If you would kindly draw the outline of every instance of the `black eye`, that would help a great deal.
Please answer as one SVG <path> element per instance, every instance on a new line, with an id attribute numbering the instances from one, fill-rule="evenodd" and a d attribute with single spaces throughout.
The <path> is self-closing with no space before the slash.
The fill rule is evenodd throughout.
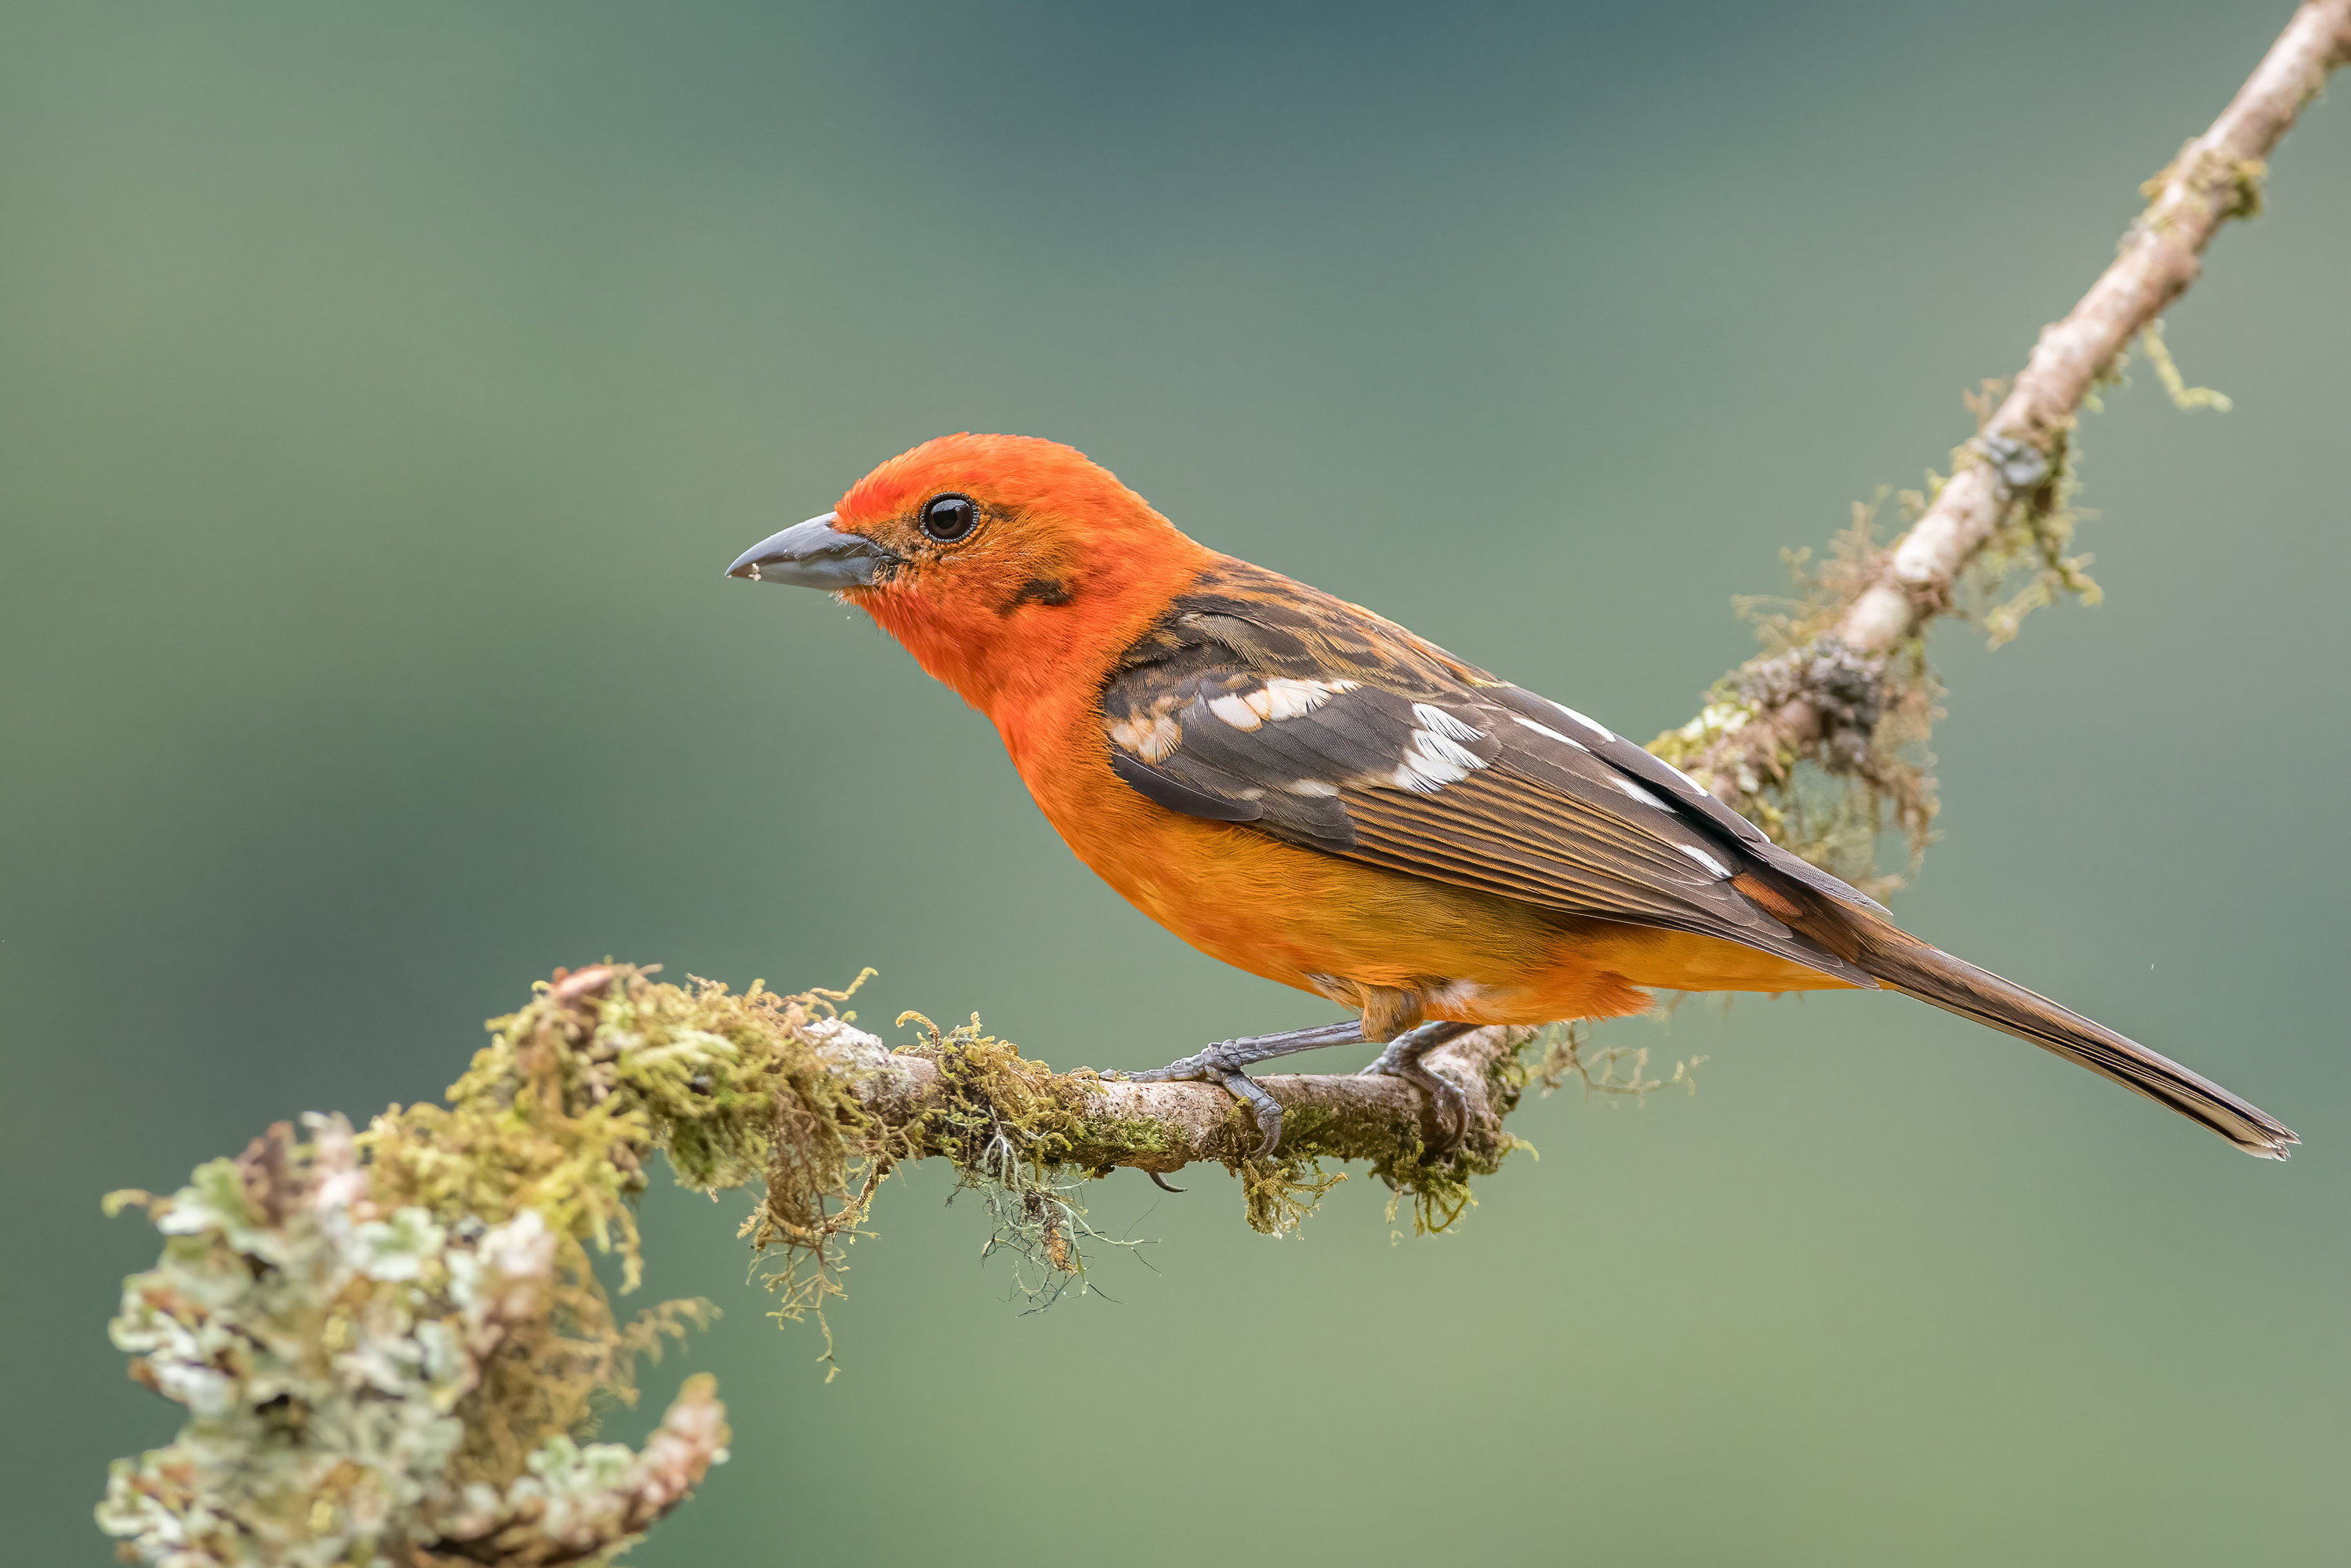
<path id="1" fill-rule="evenodd" d="M 974 502 L 961 495 L 946 495 L 934 499 L 925 507 L 922 518 L 922 529 L 930 538 L 940 542 L 952 542 L 962 538 L 971 532 L 977 520 L 977 511 Z"/>

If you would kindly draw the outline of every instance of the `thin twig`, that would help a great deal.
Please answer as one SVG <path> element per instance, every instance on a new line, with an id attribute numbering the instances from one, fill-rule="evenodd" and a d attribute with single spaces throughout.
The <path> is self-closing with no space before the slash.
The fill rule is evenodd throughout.
<path id="1" fill-rule="evenodd" d="M 1932 621 L 1955 610 L 1955 590 L 2020 507 L 2057 507 L 2065 446 L 2080 407 L 2136 339 L 2157 329 L 2160 314 L 2200 276 L 2200 254 L 2224 221 L 2258 213 L 2268 156 L 2335 68 L 2351 58 L 2351 0 L 2307 0 L 2220 118 L 2142 189 L 2149 204 L 2123 236 L 2116 258 L 2065 319 L 2045 327 L 2026 365 L 1912 528 L 1889 549 L 1871 555 L 1842 607 L 1804 646 L 1758 657 L 1725 684 L 1735 700 L 1715 702 L 1690 725 L 1660 737 L 1656 748 L 1740 806 L 1771 812 L 1771 795 L 1786 788 L 1795 763 L 1814 761 L 1839 772 L 1838 757 L 1865 752 L 1879 704 L 1865 703 L 1856 726 L 1852 700 L 1787 672 L 1817 669 L 1829 683 L 1883 678 L 1886 660 L 1917 643 Z M 2082 587 L 2070 561 L 2056 561 L 2069 587 Z M 1923 842 L 1923 813 L 1913 840 Z"/>

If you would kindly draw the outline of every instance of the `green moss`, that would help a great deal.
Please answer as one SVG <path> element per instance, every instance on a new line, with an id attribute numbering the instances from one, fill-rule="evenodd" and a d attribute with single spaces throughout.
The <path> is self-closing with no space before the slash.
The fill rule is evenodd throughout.
<path id="1" fill-rule="evenodd" d="M 939 1085 L 907 1130 L 914 1153 L 946 1157 L 957 1172 L 957 1192 L 977 1194 L 992 1224 L 983 1258 L 1003 1250 L 1012 1259 L 1015 1288 L 1033 1307 L 1049 1306 L 1072 1286 L 1081 1293 L 1092 1288 L 1088 1274 L 1088 1249 L 1140 1245 L 1092 1228 L 1080 1195 L 1087 1180 L 1174 1150 L 1174 1131 L 1157 1121 L 1100 1114 L 1102 1080 L 1091 1068 L 1057 1074 L 1045 1063 L 1022 1058 L 1015 1046 L 985 1033 L 977 1017 L 946 1032 L 918 1013 L 906 1013 L 898 1022 L 919 1021 L 928 1039 L 901 1054 L 926 1059 L 938 1069 Z"/>
<path id="2" fill-rule="evenodd" d="M 906 1013 L 898 1022 L 920 1021 L 929 1039 L 903 1053 L 932 1061 L 938 1069 L 944 1093 L 922 1113 L 915 1126 L 923 1152 L 945 1155 L 965 1171 L 995 1166 L 1009 1155 L 1040 1171 L 1073 1163 L 1100 1135 L 1123 1148 L 1138 1138 L 1164 1146 L 1165 1134 L 1147 1124 L 1130 1124 L 1086 1114 L 1087 1101 L 1099 1092 L 1099 1076 L 1091 1071 L 1057 1075 L 1047 1064 L 1022 1059 L 1015 1046 L 983 1033 L 977 1017 L 945 1034 L 921 1014 Z M 1086 1164 L 1099 1166 L 1115 1162 L 1089 1159 Z"/>
<path id="3" fill-rule="evenodd" d="M 1347 1178 L 1345 1172 L 1324 1173 L 1317 1158 L 1289 1155 L 1269 1161 L 1241 1160 L 1233 1167 L 1243 1189 L 1245 1215 L 1249 1224 L 1259 1233 L 1280 1237 L 1292 1232 L 1311 1215 L 1322 1196 Z"/>
<path id="4" fill-rule="evenodd" d="M 2189 386 L 2164 340 L 2164 323 L 2159 318 L 2150 323 L 2139 340 L 2174 406 L 2183 412 L 2208 408 L 2221 413 L 2232 410 L 2232 399 L 2211 388 Z"/>

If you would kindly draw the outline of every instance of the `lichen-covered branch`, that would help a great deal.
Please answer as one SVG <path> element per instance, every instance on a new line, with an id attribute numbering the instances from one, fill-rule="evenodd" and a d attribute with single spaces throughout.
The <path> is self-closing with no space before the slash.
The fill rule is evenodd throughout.
<path id="1" fill-rule="evenodd" d="M 130 1279 L 110 1332 L 141 1383 L 190 1411 L 174 1443 L 113 1466 L 97 1521 L 135 1559 L 172 1568 L 349 1563 L 428 1568 L 489 1563 L 528 1568 L 600 1562 L 637 1537 L 726 1459 L 726 1427 L 709 1377 L 690 1378 L 643 1449 L 577 1441 L 602 1404 L 633 1401 L 632 1361 L 709 1314 L 705 1302 L 669 1302 L 624 1325 L 615 1321 L 580 1243 L 609 1240 L 611 1216 L 560 1197 L 542 1178 L 584 1177 L 591 1187 L 626 1187 L 625 1141 L 534 1136 L 527 1097 L 500 1107 L 461 1100 L 450 1114 L 389 1113 L 359 1136 L 341 1116 L 306 1116 L 307 1142 L 280 1122 L 236 1158 L 209 1161 L 177 1195 L 113 1194 L 109 1209 L 141 1204 L 168 1239 L 157 1267 Z M 468 1121 L 496 1141 L 474 1141 L 456 1132 Z M 592 1151 L 601 1171 L 563 1156 Z"/>
<path id="2" fill-rule="evenodd" d="M 1124 1244 L 1088 1227 L 1081 1188 L 1123 1166 L 1163 1173 L 1207 1160 L 1238 1175 L 1249 1223 L 1275 1234 L 1296 1226 L 1340 1174 L 1322 1162 L 1368 1164 L 1422 1228 L 1444 1228 L 1515 1145 L 1500 1124 L 1531 1079 L 1560 1070 L 1559 1051 L 1531 1070 L 1519 1062 L 1533 1030 L 1479 1030 L 1430 1059 L 1468 1098 L 1468 1134 L 1448 1155 L 1429 1153 L 1417 1093 L 1393 1078 L 1277 1076 L 1263 1082 L 1289 1111 L 1280 1153 L 1259 1163 L 1254 1119 L 1210 1085 L 1106 1082 L 1090 1069 L 1059 1074 L 969 1024 L 894 1052 L 838 1009 L 849 991 L 737 994 L 714 981 L 672 986 L 625 964 L 559 972 L 495 1032 L 444 1104 L 396 1107 L 357 1133 L 339 1115 L 275 1125 L 239 1158 L 210 1161 L 175 1195 L 115 1194 L 109 1208 L 141 1206 L 167 1239 L 157 1267 L 129 1281 L 112 1332 L 139 1381 L 189 1411 L 174 1443 L 114 1467 L 98 1520 L 134 1559 L 174 1568 L 348 1562 L 414 1568 L 475 1563 L 526 1568 L 603 1562 L 682 1500 L 725 1454 L 725 1415 L 708 1378 L 692 1378 L 642 1449 L 582 1440 L 606 1408 L 634 1402 L 633 1364 L 712 1312 L 706 1301 L 668 1302 L 622 1322 L 592 1267 L 597 1253 L 616 1255 L 624 1293 L 642 1272 L 633 1207 L 659 1152 L 684 1186 L 758 1191 L 742 1232 L 763 1259 L 780 1319 L 818 1318 L 886 1174 L 905 1160 L 945 1157 L 986 1207 L 993 1234 L 1034 1301 L 1085 1286 L 1090 1255 Z"/>
<path id="3" fill-rule="evenodd" d="M 1795 850 L 1865 885 L 1887 886 L 1899 879 L 1872 876 L 1878 831 L 1898 826 L 1922 850 L 1935 802 L 1923 749 L 1938 695 L 1923 657 L 1923 635 L 1934 619 L 1965 610 L 1970 580 L 1987 591 L 2021 568 L 2030 574 L 2022 591 L 1980 611 L 1994 644 L 2009 639 L 2024 613 L 2066 591 L 2095 599 L 2084 558 L 2069 557 L 2068 455 L 2078 413 L 2137 340 L 2180 406 L 2226 407 L 2217 393 L 2186 388 L 2161 341 L 2159 314 L 2199 277 L 2201 253 L 2223 222 L 2258 213 L 2268 156 L 2335 68 L 2351 58 L 2351 0 L 2307 0 L 2220 118 L 2141 189 L 2148 204 L 2122 238 L 2116 257 L 2066 318 L 2047 327 L 2012 386 L 1991 382 L 1970 399 L 1980 431 L 1955 456 L 1952 476 L 1905 499 L 1916 520 L 1890 548 L 1878 549 L 1870 531 L 1876 507 L 1856 508 L 1855 527 L 1800 604 L 1762 619 L 1768 649 L 1719 684 L 1697 718 L 1653 742 L 1652 749 L 1688 771 Z M 1804 780 L 1826 777 L 1834 786 L 1807 792 Z"/>

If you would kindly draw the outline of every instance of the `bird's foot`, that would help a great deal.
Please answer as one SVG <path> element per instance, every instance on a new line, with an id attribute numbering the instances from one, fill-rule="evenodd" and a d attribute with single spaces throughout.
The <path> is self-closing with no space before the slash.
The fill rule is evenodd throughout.
<path id="1" fill-rule="evenodd" d="M 1106 1073 L 1102 1076 L 1140 1082 L 1194 1081 L 1216 1082 L 1251 1107 L 1262 1138 L 1254 1158 L 1270 1159 L 1280 1141 L 1283 1107 L 1242 1070 L 1253 1063 L 1321 1047 L 1360 1042 L 1360 1020 L 1349 1020 L 1343 1023 L 1217 1042 L 1197 1053 L 1156 1069 L 1133 1073 Z"/>
<path id="2" fill-rule="evenodd" d="M 1247 1045 L 1247 1040 L 1215 1043 L 1198 1053 L 1158 1069 L 1122 1076 L 1139 1082 L 1196 1081 L 1216 1082 L 1251 1107 L 1262 1139 L 1256 1157 L 1268 1158 L 1280 1142 L 1283 1113 L 1281 1106 L 1240 1068 L 1249 1059 L 1233 1060 L 1233 1048 Z"/>
<path id="3" fill-rule="evenodd" d="M 1380 1057 L 1362 1070 L 1358 1075 L 1390 1075 L 1403 1078 L 1421 1089 L 1434 1113 L 1436 1136 L 1429 1145 L 1432 1154 L 1446 1155 L 1460 1146 L 1468 1126 L 1468 1098 L 1460 1087 L 1431 1071 L 1423 1061 L 1428 1053 L 1472 1030 L 1476 1025 L 1450 1021 L 1432 1021 L 1402 1034 L 1388 1043 Z"/>

